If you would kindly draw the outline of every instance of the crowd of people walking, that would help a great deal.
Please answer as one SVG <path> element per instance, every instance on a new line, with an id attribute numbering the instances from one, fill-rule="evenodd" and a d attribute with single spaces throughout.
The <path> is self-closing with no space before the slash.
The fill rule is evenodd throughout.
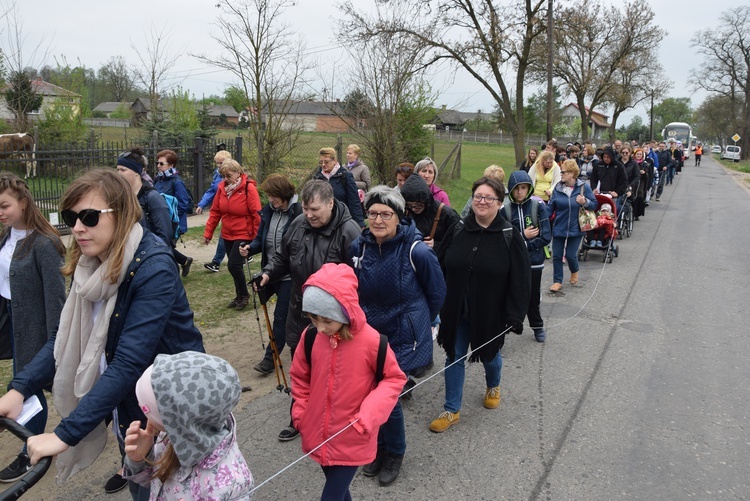
<path id="1" fill-rule="evenodd" d="M 558 146 L 553 140 L 528 154 L 504 185 L 505 170 L 493 164 L 472 184 L 470 197 L 459 216 L 444 190 L 437 186 L 438 167 L 431 158 L 395 166 L 389 185 L 374 185 L 357 144 L 348 145 L 345 165 L 339 164 L 334 148 L 321 148 L 317 171 L 299 190 L 285 174 L 271 174 L 258 185 L 228 152 L 217 151 L 213 181 L 194 211 L 209 211 L 202 242 L 209 245 L 221 226 L 216 253 L 205 269 L 217 273 L 226 254 L 234 289 L 228 308 L 244 310 L 250 298 L 245 262 L 260 253 L 261 272 L 251 283 L 277 298 L 272 327 L 275 355 L 270 345 L 253 369 L 264 376 L 274 372 L 278 353 L 287 348 L 292 361 L 290 418 L 277 436 L 282 443 L 301 437 L 302 449 L 320 464 L 325 478 L 322 499 L 352 499 L 348 489 L 358 468 L 385 487 L 396 481 L 407 456 L 406 417 L 401 402 L 434 365 L 433 339 L 443 349 L 445 393 L 441 412 L 425 426 L 440 434 L 461 421 L 467 361 L 483 363 L 486 386 L 475 393 L 485 409 L 498 409 L 501 399 L 502 350 L 507 332 L 522 334 L 526 318 L 537 343 L 549 339 L 540 309 L 544 263 L 551 257 L 553 268 L 550 294 L 562 292 L 566 265 L 571 285 L 579 285 L 579 251 L 614 236 L 583 226 L 581 213 L 600 210 L 601 224 L 630 207 L 635 221 L 644 216 L 652 198 L 658 201 L 684 163 L 679 144 L 663 143 Z M 193 202 L 179 174 L 177 153 L 167 149 L 157 154 L 155 181 L 147 176 L 144 152 L 137 147 L 117 157 L 116 169 L 97 169 L 84 173 L 67 188 L 60 205 L 62 218 L 73 232 L 67 254 L 55 229 L 45 220 L 25 182 L 12 174 L 0 174 L 0 307 L 9 317 L 14 375 L 0 403 L 0 416 L 17 417 L 25 400 L 36 395 L 44 410 L 26 425 L 37 434 L 0 475 L 0 482 L 14 482 L 42 457 L 56 455 L 60 481 L 91 465 L 103 448 L 107 423 L 111 422 L 124 461 L 118 484 L 129 488 L 133 499 L 169 499 L 182 493 L 222 492 L 234 499 L 249 499 L 254 481 L 238 447 L 233 409 L 240 397 L 239 378 L 228 362 L 206 354 L 180 277 L 188 276 L 193 259 L 177 251 L 177 239 L 186 229 Z M 43 389 L 49 389 L 62 420 L 52 432 L 44 433 L 47 415 Z M 72 281 L 66 296 L 65 276 Z"/>

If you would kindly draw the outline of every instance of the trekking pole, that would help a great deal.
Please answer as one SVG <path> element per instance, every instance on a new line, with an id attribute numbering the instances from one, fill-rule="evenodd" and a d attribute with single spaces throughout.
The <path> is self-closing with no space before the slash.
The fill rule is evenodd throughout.
<path id="1" fill-rule="evenodd" d="M 269 336 L 269 342 L 272 352 L 275 372 L 277 380 L 277 390 L 290 394 L 291 390 L 288 385 L 283 366 L 276 343 L 266 304 L 269 297 L 263 293 L 263 289 L 259 289 L 258 294 L 261 305 L 264 315 L 267 329 Z M 263 274 L 257 274 L 259 275 L 256 280 L 259 282 Z M 281 382 L 279 375 L 283 380 L 283 385 Z"/>
<path id="2" fill-rule="evenodd" d="M 264 341 L 262 334 L 262 330 L 256 301 L 256 294 L 253 288 L 253 303 L 258 330 L 263 350 L 266 349 Z M 253 276 L 250 269 L 250 263 L 249 259 L 245 259 L 245 262 L 249 278 Z M 248 244 L 245 241 L 239 243 L 240 249 Z M 252 287 L 252 279 L 247 284 Z"/>

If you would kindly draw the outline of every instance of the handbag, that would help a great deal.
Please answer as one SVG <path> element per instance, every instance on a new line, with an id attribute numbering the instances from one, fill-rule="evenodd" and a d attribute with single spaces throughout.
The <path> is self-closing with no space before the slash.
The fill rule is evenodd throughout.
<path id="1" fill-rule="evenodd" d="M 587 232 L 596 229 L 598 226 L 596 214 L 593 210 L 585 209 L 582 205 L 579 210 L 579 214 L 578 216 L 580 228 L 582 232 Z M 584 188 L 582 185 L 581 190 L 581 195 L 584 195 Z"/>

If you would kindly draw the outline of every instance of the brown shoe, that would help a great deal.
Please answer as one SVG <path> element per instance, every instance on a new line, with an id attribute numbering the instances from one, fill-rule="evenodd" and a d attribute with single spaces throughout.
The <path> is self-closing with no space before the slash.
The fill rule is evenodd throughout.
<path id="1" fill-rule="evenodd" d="M 249 295 L 245 296 L 238 297 L 235 308 L 238 312 L 242 310 L 248 305 L 249 301 Z"/>
<path id="2" fill-rule="evenodd" d="M 562 284 L 560 283 L 553 283 L 553 285 L 549 288 L 550 292 L 559 292 L 562 288 Z"/>
<path id="3" fill-rule="evenodd" d="M 570 279 L 570 283 L 574 285 L 578 283 L 578 272 L 572 272 L 571 275 Z"/>
<path id="4" fill-rule="evenodd" d="M 235 297 L 233 300 L 228 303 L 226 307 L 230 309 L 235 309 L 240 299 L 239 297 Z"/>

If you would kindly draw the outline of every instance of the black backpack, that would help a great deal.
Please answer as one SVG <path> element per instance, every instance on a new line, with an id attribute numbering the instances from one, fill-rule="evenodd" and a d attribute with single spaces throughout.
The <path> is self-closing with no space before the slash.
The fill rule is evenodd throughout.
<path id="1" fill-rule="evenodd" d="M 382 381 L 386 353 L 388 342 L 386 335 L 380 334 L 380 339 L 377 357 L 377 361 L 375 379 L 376 384 Z M 311 325 L 306 329 L 304 347 L 307 360 L 311 369 L 312 367 L 312 358 L 311 358 L 313 346 L 318 333 L 317 329 Z"/>

